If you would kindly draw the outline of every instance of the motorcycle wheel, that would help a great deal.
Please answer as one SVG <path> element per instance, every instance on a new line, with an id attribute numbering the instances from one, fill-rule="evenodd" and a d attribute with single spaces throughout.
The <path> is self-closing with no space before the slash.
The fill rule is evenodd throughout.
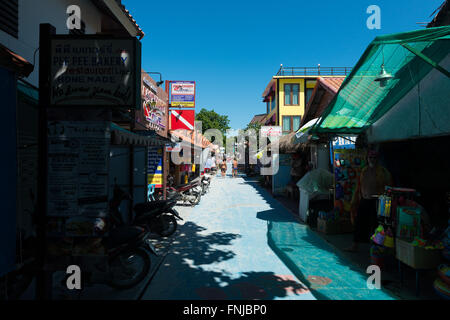
<path id="1" fill-rule="evenodd" d="M 163 214 L 157 219 L 156 230 L 155 230 L 160 236 L 164 237 L 168 237 L 172 235 L 176 231 L 177 227 L 177 223 L 176 219 L 173 215 L 169 214 Z"/>
<path id="2" fill-rule="evenodd" d="M 31 272 L 27 271 L 21 272 L 13 273 L 9 275 L 6 282 L 7 298 L 9 300 L 19 300 L 20 298 L 32 283 L 34 276 Z"/>
<path id="3" fill-rule="evenodd" d="M 198 204 L 199 204 L 199 203 L 201 199 L 201 193 L 198 193 L 195 199 L 196 200 L 191 201 L 191 204 L 194 206 Z"/>
<path id="4" fill-rule="evenodd" d="M 108 285 L 117 289 L 128 289 L 133 287 L 142 281 L 147 275 L 150 269 L 151 263 L 148 253 L 143 248 L 136 248 L 136 249 L 122 253 L 110 261 L 110 270 L 117 270 L 117 272 L 112 271 L 109 280 Z"/>

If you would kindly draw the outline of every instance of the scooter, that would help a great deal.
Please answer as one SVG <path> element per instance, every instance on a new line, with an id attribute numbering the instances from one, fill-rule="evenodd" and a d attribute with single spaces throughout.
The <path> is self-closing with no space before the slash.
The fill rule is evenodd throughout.
<path id="1" fill-rule="evenodd" d="M 151 262 L 148 252 L 158 256 L 157 252 L 150 240 L 150 232 L 146 228 L 135 225 L 127 225 L 123 219 L 119 208 L 121 203 L 124 199 L 125 193 L 116 185 L 114 189 L 113 197 L 110 202 L 109 224 L 110 228 L 107 232 L 106 237 L 102 238 L 101 243 L 106 250 L 108 258 L 106 262 L 95 265 L 96 271 L 84 273 L 85 281 L 93 283 L 92 278 L 98 275 L 99 273 L 106 277 L 105 283 L 111 287 L 118 289 L 128 289 L 133 287 L 143 280 L 150 270 Z M 100 226 L 97 232 L 101 233 L 103 231 Z"/>
<path id="2" fill-rule="evenodd" d="M 182 185 L 176 188 L 169 186 L 167 189 L 167 198 L 170 199 L 179 200 L 186 204 L 187 203 L 193 206 L 197 205 L 200 202 L 202 193 L 201 182 L 200 177 L 193 179 L 189 184 Z"/>
<path id="3" fill-rule="evenodd" d="M 145 226 L 150 232 L 163 237 L 167 237 L 173 234 L 177 228 L 177 220 L 183 220 L 179 214 L 174 208 L 177 202 L 176 198 L 167 200 L 157 200 L 136 204 L 133 208 L 135 215 L 132 224 L 134 225 Z M 125 192 L 116 185 L 114 188 L 117 201 L 121 201 L 132 198 Z"/>
<path id="4" fill-rule="evenodd" d="M 202 181 L 202 195 L 205 195 L 209 190 L 210 184 L 212 177 L 210 174 L 206 173 L 205 172 L 202 176 L 201 183 Z"/>

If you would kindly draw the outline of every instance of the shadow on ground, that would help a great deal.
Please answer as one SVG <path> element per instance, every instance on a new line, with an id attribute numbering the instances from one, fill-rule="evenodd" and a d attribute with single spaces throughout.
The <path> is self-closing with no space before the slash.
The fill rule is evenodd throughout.
<path id="1" fill-rule="evenodd" d="M 223 270 L 215 270 L 212 265 L 219 262 L 232 259 L 236 254 L 226 246 L 231 246 L 233 241 L 241 237 L 239 234 L 220 232 L 206 233 L 206 229 L 192 222 L 186 222 L 178 232 L 171 251 L 164 262 L 158 274 L 149 286 L 147 292 L 143 294 L 142 299 L 159 300 L 173 299 L 182 300 L 188 299 L 193 300 L 249 300 L 253 299 L 272 300 L 278 298 L 309 293 L 308 289 L 296 280 L 293 276 L 283 275 L 277 275 L 271 272 L 250 272 L 240 273 L 238 277 Z M 167 274 L 171 274 L 170 278 L 162 276 Z"/>
<path id="2" fill-rule="evenodd" d="M 257 213 L 257 217 L 268 222 L 267 242 L 270 247 L 298 279 L 308 287 L 315 298 L 322 300 L 351 299 L 392 299 L 396 296 L 382 290 L 368 290 L 366 283 L 367 275 L 364 269 L 352 263 L 341 253 L 297 219 L 272 196 L 268 191 L 262 188 L 254 179 L 250 178 L 245 180 L 262 196 L 272 209 Z M 303 228 L 298 225 L 303 225 Z"/>

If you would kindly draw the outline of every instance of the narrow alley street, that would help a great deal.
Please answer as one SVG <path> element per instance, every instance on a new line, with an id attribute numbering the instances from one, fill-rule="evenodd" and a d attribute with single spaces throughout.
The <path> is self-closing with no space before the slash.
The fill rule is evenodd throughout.
<path id="1" fill-rule="evenodd" d="M 366 284 L 367 276 L 344 260 L 322 239 L 296 220 L 287 210 L 268 193 L 258 185 L 257 181 L 242 177 L 232 178 L 228 175 L 224 178 L 218 176 L 213 179 L 210 192 L 202 198 L 200 205 L 193 207 L 180 207 L 179 211 L 185 220 L 175 235 L 175 239 L 170 250 L 141 298 L 145 300 L 192 299 L 260 299 L 269 300 L 288 299 L 392 299 L 389 295 L 381 290 L 368 290 Z"/>

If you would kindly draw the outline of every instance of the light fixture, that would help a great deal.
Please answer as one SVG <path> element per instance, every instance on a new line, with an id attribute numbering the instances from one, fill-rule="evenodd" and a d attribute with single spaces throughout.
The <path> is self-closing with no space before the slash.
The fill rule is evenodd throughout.
<path id="1" fill-rule="evenodd" d="M 160 72 L 146 72 L 149 74 L 159 74 L 160 78 L 160 81 L 156 82 L 157 86 L 158 87 L 159 87 L 165 82 L 162 80 L 162 76 Z"/>
<path id="2" fill-rule="evenodd" d="M 385 87 L 387 83 L 387 81 L 393 78 L 393 76 L 387 72 L 386 71 L 384 67 L 384 64 L 381 65 L 381 70 L 379 76 L 374 80 L 380 83 L 380 87 Z"/>

